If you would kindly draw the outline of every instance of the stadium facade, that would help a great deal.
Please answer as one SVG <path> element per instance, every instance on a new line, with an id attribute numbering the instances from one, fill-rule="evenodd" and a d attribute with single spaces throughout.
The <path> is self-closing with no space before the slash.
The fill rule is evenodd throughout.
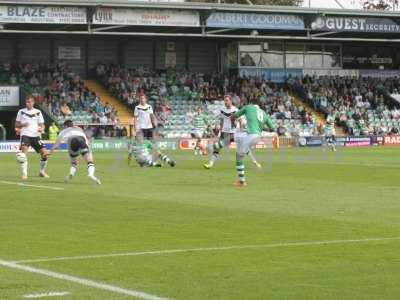
<path id="1" fill-rule="evenodd" d="M 400 14 L 392 12 L 371 12 L 351 10 L 324 10 L 293 7 L 276 7 L 182 3 L 167 3 L 119 1 L 35 1 L 0 1 L 0 56 L 2 62 L 55 61 L 67 61 L 79 74 L 90 75 L 90 69 L 98 62 L 116 62 L 130 67 L 143 66 L 155 69 L 170 67 L 195 71 L 215 71 L 240 70 L 243 74 L 256 72 L 269 73 L 276 81 L 274 69 L 278 78 L 283 71 L 296 73 L 300 70 L 312 70 L 371 69 L 398 70 L 400 65 L 400 58 L 397 51 L 400 29 Z"/>
<path id="2" fill-rule="evenodd" d="M 400 29 L 400 14 L 395 12 L 383 12 L 350 10 L 310 9 L 306 8 L 212 4 L 147 2 L 78 0 L 62 1 L 2 1 L 0 3 L 0 62 L 26 63 L 31 62 L 67 62 L 71 69 L 87 78 L 93 75 L 92 71 L 98 63 L 116 63 L 130 68 L 141 67 L 160 70 L 168 68 L 185 69 L 196 72 L 234 72 L 244 76 L 260 76 L 276 82 L 283 82 L 290 76 L 298 77 L 307 74 L 348 76 L 389 77 L 400 75 L 399 37 Z M 6 90 L 2 98 L 0 110 L 15 110 L 20 104 L 14 90 Z"/>

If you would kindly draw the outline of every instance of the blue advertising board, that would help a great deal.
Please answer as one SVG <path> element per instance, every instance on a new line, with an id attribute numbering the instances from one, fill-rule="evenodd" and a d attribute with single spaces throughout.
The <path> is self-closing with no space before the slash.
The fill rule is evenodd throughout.
<path id="1" fill-rule="evenodd" d="M 259 29 L 291 30 L 304 30 L 305 26 L 303 18 L 300 16 L 285 14 L 268 14 L 246 13 L 236 13 L 214 12 L 210 16 L 207 20 L 207 27 L 220 28 L 220 27 L 227 28 L 236 28 Z"/>
<path id="2" fill-rule="evenodd" d="M 263 68 L 245 67 L 241 67 L 239 70 L 240 77 L 259 77 L 272 82 L 281 83 L 285 82 L 289 78 L 303 78 L 303 69 L 273 69 Z"/>

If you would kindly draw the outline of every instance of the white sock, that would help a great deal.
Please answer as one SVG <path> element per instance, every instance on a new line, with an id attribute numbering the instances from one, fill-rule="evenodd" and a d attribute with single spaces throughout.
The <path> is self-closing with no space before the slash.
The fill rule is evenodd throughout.
<path id="1" fill-rule="evenodd" d="M 250 159 L 252 160 L 253 164 L 257 164 L 257 161 L 252 151 L 250 149 L 248 156 L 249 154 Z"/>
<path id="2" fill-rule="evenodd" d="M 94 163 L 88 163 L 88 175 L 92 177 L 93 175 L 94 177 L 95 171 L 95 167 Z"/>
<path id="3" fill-rule="evenodd" d="M 77 170 L 76 166 L 71 166 L 70 171 L 70 176 L 73 177 L 76 175 Z"/>
<path id="4" fill-rule="evenodd" d="M 23 176 L 27 176 L 28 172 L 28 163 L 27 159 L 24 163 L 20 163 L 21 172 Z"/>
<path id="5" fill-rule="evenodd" d="M 40 163 L 40 172 L 45 172 L 45 171 L 47 167 L 48 162 L 47 159 L 45 160 L 41 160 Z"/>
<path id="6" fill-rule="evenodd" d="M 214 153 L 211 157 L 210 162 L 209 160 L 209 165 L 212 166 L 213 166 L 215 162 L 218 158 L 219 157 L 215 154 Z"/>

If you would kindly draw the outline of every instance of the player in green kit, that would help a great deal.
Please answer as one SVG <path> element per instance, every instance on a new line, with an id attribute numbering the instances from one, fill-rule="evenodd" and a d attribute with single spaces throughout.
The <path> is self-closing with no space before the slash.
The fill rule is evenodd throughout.
<path id="1" fill-rule="evenodd" d="M 234 185 L 238 187 L 243 187 L 247 185 L 245 177 L 245 168 L 243 160 L 244 158 L 257 143 L 261 139 L 262 131 L 269 129 L 271 130 L 275 130 L 275 126 L 272 121 L 269 115 L 258 106 L 258 99 L 252 99 L 250 104 L 243 107 L 231 117 L 234 120 L 243 116 L 246 118 L 247 126 L 246 133 L 237 139 L 236 168 L 239 178 L 239 179 Z"/>
<path id="2" fill-rule="evenodd" d="M 324 127 L 324 131 L 325 139 L 326 146 L 332 149 L 332 151 L 337 151 L 336 146 L 336 137 L 335 122 L 335 118 L 333 114 L 329 114 L 327 117 L 327 119 L 326 123 Z"/>
<path id="3" fill-rule="evenodd" d="M 162 163 L 166 163 L 172 167 L 176 166 L 176 162 L 158 150 L 154 145 L 152 141 L 148 140 L 143 140 L 140 138 L 138 138 L 130 144 L 129 149 L 128 163 L 131 164 L 132 158 L 135 158 L 140 167 L 162 167 Z"/>
<path id="4" fill-rule="evenodd" d="M 194 117 L 193 118 L 193 129 L 191 133 L 192 138 L 196 139 L 195 154 L 196 155 L 198 155 L 202 154 L 201 143 L 201 139 L 202 139 L 207 127 L 208 121 L 207 115 L 203 113 L 202 107 L 199 106 L 196 111 L 196 113 Z"/>

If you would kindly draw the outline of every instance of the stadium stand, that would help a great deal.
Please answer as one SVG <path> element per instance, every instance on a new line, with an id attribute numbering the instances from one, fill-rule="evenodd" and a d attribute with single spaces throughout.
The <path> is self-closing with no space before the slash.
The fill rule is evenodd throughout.
<path id="1" fill-rule="evenodd" d="M 235 105 L 240 106 L 253 97 L 259 98 L 262 106 L 271 114 L 278 127 L 278 133 L 282 136 L 311 136 L 318 131 L 318 117 L 306 110 L 304 106 L 296 104 L 286 88 L 264 80 L 244 79 L 233 77 L 229 78 L 220 74 L 207 74 L 169 71 L 163 72 L 149 71 L 143 68 L 133 69 L 128 69 L 113 65 L 98 65 L 96 71 L 98 80 L 103 83 L 112 94 L 119 98 L 121 102 L 131 109 L 138 103 L 138 95 L 144 93 L 148 96 L 150 104 L 154 107 L 158 121 L 163 127 L 164 136 L 170 138 L 189 137 L 193 127 L 192 122 L 198 106 L 207 113 L 209 122 L 208 135 L 212 135 L 213 130 L 218 124 L 218 116 L 223 103 L 222 99 L 224 94 L 228 93 L 233 95 Z"/>
<path id="2" fill-rule="evenodd" d="M 41 63 L 34 63 L 17 65 L 8 63 L 3 63 L 0 69 L 0 83 L 14 85 L 18 84 L 22 87 L 25 94 L 32 94 L 35 98 L 37 104 L 55 121 L 60 125 L 67 119 L 73 120 L 76 124 L 87 126 L 87 130 L 91 132 L 91 136 L 102 137 L 127 136 L 127 129 L 121 124 L 128 124 L 120 122 L 118 111 L 111 105 L 107 102 L 102 100 L 97 94 L 90 89 L 80 76 L 71 71 L 67 64 L 58 64 L 54 65 Z"/>
<path id="3" fill-rule="evenodd" d="M 396 94 L 399 89 L 400 81 L 396 78 L 379 79 L 373 78 L 364 79 L 360 78 L 330 77 L 328 76 L 322 77 L 313 77 L 307 76 L 300 80 L 294 81 L 290 83 L 292 90 L 313 107 L 317 110 L 325 114 L 331 113 L 335 115 L 337 124 L 341 126 L 351 135 L 361 135 L 393 133 L 399 132 L 400 128 L 400 113 L 399 109 L 389 97 L 390 94 Z"/>

